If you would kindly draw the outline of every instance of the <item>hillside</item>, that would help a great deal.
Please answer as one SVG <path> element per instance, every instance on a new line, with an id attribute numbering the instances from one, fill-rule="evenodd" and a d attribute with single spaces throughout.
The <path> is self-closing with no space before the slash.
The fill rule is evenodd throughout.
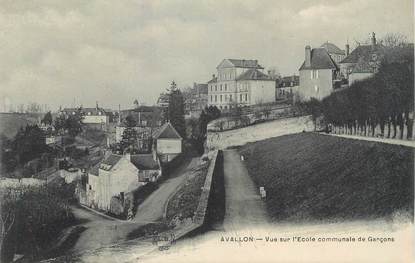
<path id="1" fill-rule="evenodd" d="M 0 134 L 3 134 L 9 138 L 13 137 L 21 127 L 24 127 L 29 124 L 36 124 L 38 121 L 38 117 L 36 114 L 4 113 L 0 113 Z"/>
<path id="2" fill-rule="evenodd" d="M 311 133 L 294 134 L 248 144 L 240 148 L 240 152 L 247 157 L 246 165 L 257 186 L 264 186 L 267 191 L 267 197 L 266 201 L 267 209 L 274 221 L 302 221 L 327 220 L 332 221 L 356 219 L 392 218 L 398 214 L 409 215 L 413 218 L 413 203 L 414 195 L 413 166 L 414 154 L 413 149 L 408 147 L 319 135 Z"/>

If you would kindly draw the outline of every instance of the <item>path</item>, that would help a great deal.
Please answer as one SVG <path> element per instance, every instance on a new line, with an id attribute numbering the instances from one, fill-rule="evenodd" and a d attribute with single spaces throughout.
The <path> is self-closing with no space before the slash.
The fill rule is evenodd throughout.
<path id="1" fill-rule="evenodd" d="M 153 193 L 145 199 L 143 203 L 139 205 L 135 218 L 133 220 L 134 222 L 143 223 L 155 222 L 164 216 L 165 206 L 166 206 L 170 198 L 183 183 L 186 180 L 188 172 L 190 172 L 193 167 L 195 167 L 199 158 L 194 158 L 186 162 L 181 165 L 176 169 L 173 172 L 166 181 L 161 184 Z"/>
<path id="2" fill-rule="evenodd" d="M 390 139 L 388 138 L 369 137 L 365 136 L 350 135 L 340 134 L 335 134 L 331 133 L 329 134 L 325 133 L 321 133 L 319 134 L 326 135 L 340 137 L 351 139 L 361 140 L 378 142 L 390 144 L 406 146 L 415 148 L 415 141 L 409 140 Z"/>
<path id="3" fill-rule="evenodd" d="M 80 220 L 82 226 L 86 227 L 86 230 L 81 233 L 73 248 L 72 247 L 71 252 L 78 252 L 86 250 L 94 249 L 109 245 L 121 241 L 126 240 L 128 233 L 140 227 L 143 224 L 133 223 L 127 221 L 123 221 L 102 216 L 98 214 L 81 207 L 72 207 L 72 210 L 77 219 Z"/>
<path id="4" fill-rule="evenodd" d="M 244 228 L 248 228 L 262 226 L 266 226 L 268 222 L 268 218 L 264 201 L 262 201 L 257 188 L 249 175 L 247 170 L 241 161 L 238 152 L 235 150 L 224 150 L 224 177 L 226 201 L 226 211 L 223 225 L 226 232 Z"/>

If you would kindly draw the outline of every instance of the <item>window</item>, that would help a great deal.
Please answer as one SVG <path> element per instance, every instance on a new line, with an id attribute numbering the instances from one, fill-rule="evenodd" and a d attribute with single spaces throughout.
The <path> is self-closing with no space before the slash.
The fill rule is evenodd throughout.
<path id="1" fill-rule="evenodd" d="M 220 84 L 220 89 L 222 92 L 222 84 Z"/>
<path id="2" fill-rule="evenodd" d="M 228 95 L 225 95 L 225 101 L 228 101 Z"/>
<path id="3" fill-rule="evenodd" d="M 319 91 L 319 88 L 316 84 L 314 87 L 316 93 L 320 92 Z"/>
<path id="4" fill-rule="evenodd" d="M 232 94 L 230 94 L 229 97 L 229 101 L 232 101 Z"/>
<path id="5" fill-rule="evenodd" d="M 217 85 L 215 85 L 215 91 L 217 91 Z"/>
<path id="6" fill-rule="evenodd" d="M 213 91 L 213 86 L 210 86 L 210 90 Z"/>
<path id="7" fill-rule="evenodd" d="M 211 94 L 210 99 L 211 103 L 213 100 L 213 96 Z"/>
<path id="8" fill-rule="evenodd" d="M 312 70 L 311 73 L 311 79 L 318 79 L 318 70 Z"/>
<path id="9" fill-rule="evenodd" d="M 242 102 L 242 94 L 240 94 L 240 100 L 238 101 Z"/>
<path id="10" fill-rule="evenodd" d="M 247 94 L 245 94 L 245 101 L 247 101 Z"/>
<path id="11" fill-rule="evenodd" d="M 227 84 L 225 84 L 224 89 L 225 87 L 225 91 L 227 91 Z"/>
<path id="12" fill-rule="evenodd" d="M 222 95 L 220 95 L 220 102 L 222 102 Z"/>
<path id="13" fill-rule="evenodd" d="M 217 95 L 215 95 L 215 102 L 217 102 Z"/>

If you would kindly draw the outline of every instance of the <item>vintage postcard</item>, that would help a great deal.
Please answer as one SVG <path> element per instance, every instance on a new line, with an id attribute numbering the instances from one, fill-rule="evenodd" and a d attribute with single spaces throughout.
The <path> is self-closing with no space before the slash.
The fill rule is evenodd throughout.
<path id="1" fill-rule="evenodd" d="M 238 0 L 133 0 L 117 1 L 95 0 L 0 0 L 0 263 L 47 262 L 177 262 L 388 263 L 414 262 L 414 152 L 415 146 L 414 113 L 414 2 L 410 0 L 266 0 L 260 1 Z"/>

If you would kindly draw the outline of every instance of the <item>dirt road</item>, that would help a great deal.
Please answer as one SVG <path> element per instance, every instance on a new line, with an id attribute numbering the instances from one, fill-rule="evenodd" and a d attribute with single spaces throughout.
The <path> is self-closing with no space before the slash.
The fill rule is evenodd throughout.
<path id="1" fill-rule="evenodd" d="M 144 202 L 138 207 L 136 215 L 133 221 L 139 223 L 147 223 L 154 222 L 158 220 L 163 217 L 165 208 L 169 199 L 183 183 L 191 169 L 196 166 L 198 158 L 193 158 L 183 164 L 179 167 L 169 176 L 170 178 L 161 184 L 159 188 L 146 198 Z"/>
<path id="2" fill-rule="evenodd" d="M 265 204 L 261 199 L 259 192 L 249 175 L 247 170 L 240 159 L 240 157 L 236 150 L 224 150 L 224 176 L 226 200 L 226 211 L 223 226 L 226 232 L 245 228 L 264 226 L 269 222 L 265 207 Z"/>
<path id="3" fill-rule="evenodd" d="M 125 240 L 128 234 L 132 231 L 140 227 L 142 224 L 128 222 L 115 219 L 111 219 L 108 217 L 104 217 L 94 213 L 86 209 L 78 207 L 72 207 L 72 210 L 77 219 L 81 221 L 82 225 L 87 229 L 81 233 L 73 248 L 70 250 L 73 252 L 78 252 L 86 250 L 99 248 L 103 246 L 107 246 L 116 242 Z"/>

